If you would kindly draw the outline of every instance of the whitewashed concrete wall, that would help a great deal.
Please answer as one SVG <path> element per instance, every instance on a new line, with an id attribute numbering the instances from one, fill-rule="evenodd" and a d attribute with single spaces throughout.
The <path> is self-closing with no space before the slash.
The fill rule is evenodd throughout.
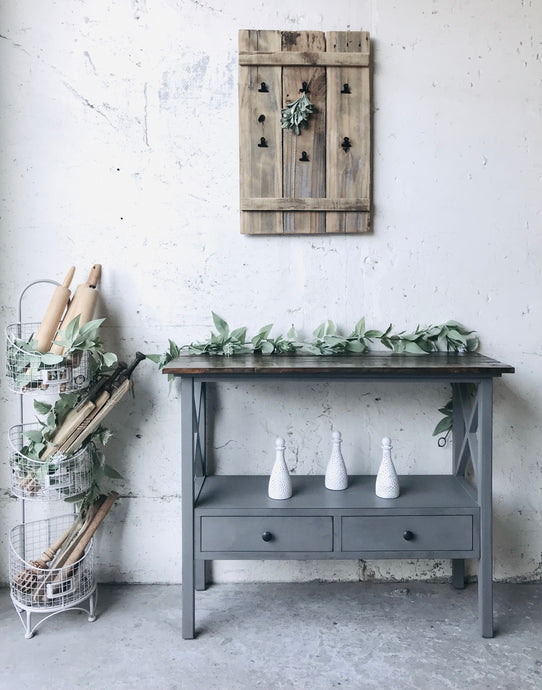
<path id="1" fill-rule="evenodd" d="M 2 325 L 16 320 L 17 296 L 28 282 L 44 277 L 61 280 L 70 265 L 77 265 L 76 283 L 83 282 L 92 263 L 104 265 L 99 315 L 108 317 L 104 335 L 108 347 L 127 359 L 136 351 L 162 352 L 169 337 L 181 344 L 208 334 L 212 310 L 253 332 L 268 321 L 284 332 L 293 321 L 304 335 L 328 317 L 347 330 L 363 314 L 375 328 L 392 322 L 398 330 L 454 318 L 479 331 L 483 352 L 517 366 L 517 374 L 497 382 L 495 399 L 495 572 L 498 579 L 540 579 L 542 542 L 540 529 L 541 305 L 541 3 L 516 0 L 308 1 L 202 0 L 41 2 L 0 0 L 2 246 L 0 272 Z M 343 30 L 369 29 L 374 47 L 374 235 L 355 237 L 244 237 L 239 234 L 238 169 L 237 33 L 239 28 Z M 426 390 L 319 386 L 268 388 L 263 392 L 234 386 L 217 394 L 213 453 L 220 471 L 265 473 L 271 468 L 274 436 L 286 435 L 289 462 L 297 472 L 323 472 L 332 427 L 343 431 L 345 457 L 352 472 L 377 471 L 380 436 L 391 435 L 398 471 L 439 472 L 450 467 L 450 449 L 438 449 L 431 433 L 449 390 L 439 386 Z M 179 399 L 148 361 L 137 370 L 135 399 L 127 399 L 110 418 L 115 435 L 107 457 L 126 477 L 121 497 L 98 536 L 100 579 L 135 582 L 176 582 L 180 581 Z M 219 563 L 214 567 L 217 580 L 439 577 L 448 574 L 448 563 L 384 561 L 361 563 Z M 5 487 L 0 498 L 2 580 L 6 580 L 7 532 L 20 518 L 20 509 Z M 18 400 L 1 382 L 2 429 L 17 422 Z M 46 297 L 41 292 L 24 304 L 27 319 L 39 319 Z M 8 487 L 7 462 L 3 462 L 0 486 Z"/>

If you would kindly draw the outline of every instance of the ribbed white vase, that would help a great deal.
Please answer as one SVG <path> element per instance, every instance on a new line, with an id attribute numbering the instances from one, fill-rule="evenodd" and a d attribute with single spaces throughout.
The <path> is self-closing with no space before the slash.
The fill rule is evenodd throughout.
<path id="1" fill-rule="evenodd" d="M 375 492 L 378 497 L 388 499 L 398 498 L 400 492 L 399 482 L 396 471 L 391 458 L 391 448 L 392 450 L 391 439 L 385 436 L 382 440 L 382 460 L 376 477 Z"/>
<path id="2" fill-rule="evenodd" d="M 268 487 L 268 494 L 270 498 L 279 500 L 291 498 L 292 490 L 291 480 L 285 460 L 285 439 L 278 437 L 275 443 L 275 462 L 270 477 Z"/>
<path id="3" fill-rule="evenodd" d="M 325 488 L 333 490 L 345 490 L 348 485 L 348 476 L 341 449 L 342 438 L 340 432 L 334 431 L 332 434 L 332 450 L 325 474 Z"/>

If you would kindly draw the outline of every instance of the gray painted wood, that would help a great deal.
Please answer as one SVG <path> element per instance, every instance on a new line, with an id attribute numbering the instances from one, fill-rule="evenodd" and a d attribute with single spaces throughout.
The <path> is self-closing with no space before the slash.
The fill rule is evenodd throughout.
<path id="1" fill-rule="evenodd" d="M 479 617 L 482 636 L 488 638 L 493 637 L 493 568 L 492 521 L 492 423 L 493 383 L 491 379 L 482 380 L 478 390 L 479 404 L 479 436 L 477 466 L 478 491 L 480 507 L 480 544 L 481 552 L 478 567 L 478 595 Z"/>
<path id="2" fill-rule="evenodd" d="M 380 499 L 374 493 L 375 477 L 366 475 L 350 475 L 348 488 L 343 491 L 332 491 L 325 488 L 324 477 L 319 475 L 291 476 L 293 493 L 290 499 L 276 501 L 267 496 L 268 477 L 264 475 L 216 475 L 207 477 L 195 507 L 197 516 L 238 513 L 264 514 L 287 513 L 318 510 L 324 514 L 329 511 L 362 511 L 367 514 L 392 514 L 396 512 L 412 514 L 434 513 L 436 509 L 453 514 L 477 511 L 477 504 L 471 489 L 464 479 L 447 475 L 400 475 L 401 495 L 396 499 Z"/>
<path id="3" fill-rule="evenodd" d="M 341 552 L 375 551 L 403 551 L 471 551 L 473 542 L 473 519 L 471 515 L 436 515 L 356 516 L 342 516 L 342 535 Z"/>
<path id="4" fill-rule="evenodd" d="M 204 588 L 208 562 L 221 558 L 298 558 L 452 558 L 453 586 L 464 586 L 464 558 L 479 558 L 478 584 L 480 625 L 483 637 L 493 636 L 491 496 L 492 437 L 492 378 L 514 372 L 514 368 L 476 353 L 432 355 L 424 358 L 372 352 L 361 356 L 297 357 L 236 356 L 231 358 L 184 355 L 162 370 L 181 377 L 182 538 L 183 542 L 183 638 L 193 638 L 195 633 L 195 587 Z M 206 476 L 205 425 L 204 383 L 208 381 L 231 381 L 284 381 L 313 379 L 351 381 L 374 380 L 392 382 L 448 381 L 454 387 L 454 400 L 464 421 L 454 424 L 454 454 L 450 476 L 401 476 L 401 494 L 396 500 L 379 499 L 374 493 L 375 477 L 351 476 L 348 490 L 339 492 L 325 489 L 323 477 L 292 477 L 294 490 L 291 499 L 275 502 L 267 496 L 267 477 Z M 477 397 L 468 416 L 464 383 L 478 383 Z M 477 491 L 463 477 L 469 457 L 476 471 Z M 402 539 L 406 529 L 414 533 L 411 540 Z M 273 538 L 262 540 L 262 532 L 270 532 Z"/>
<path id="5" fill-rule="evenodd" d="M 194 442 L 192 409 L 194 386 L 191 378 L 183 380 L 181 388 L 181 455 L 183 460 L 181 468 L 182 516 L 182 539 L 183 549 L 182 572 L 182 606 L 183 610 L 182 625 L 182 634 L 184 639 L 192 639 L 195 634 L 195 578 L 194 545 L 193 537 L 194 531 L 194 515 L 193 511 L 194 497 Z"/>
<path id="6" fill-rule="evenodd" d="M 333 550 L 333 519 L 329 516 L 248 516 L 205 516 L 201 518 L 201 551 L 244 552 L 255 551 L 264 552 L 315 552 L 319 555 Z"/>

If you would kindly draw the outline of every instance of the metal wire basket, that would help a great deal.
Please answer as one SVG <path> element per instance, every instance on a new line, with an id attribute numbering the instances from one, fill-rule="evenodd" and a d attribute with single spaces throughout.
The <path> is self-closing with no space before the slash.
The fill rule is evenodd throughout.
<path id="1" fill-rule="evenodd" d="M 46 550 L 72 526 L 74 519 L 73 514 L 18 525 L 11 530 L 10 537 L 9 572 L 11 596 L 16 608 L 30 611 L 51 613 L 74 607 L 92 594 L 96 587 L 94 568 L 94 552 L 93 539 L 90 540 L 81 558 L 71 565 L 59 568 L 44 567 L 43 555 Z"/>
<path id="2" fill-rule="evenodd" d="M 15 323 L 8 325 L 6 332 L 6 373 L 8 380 L 8 387 L 11 391 L 19 393 L 42 393 L 55 394 L 82 389 L 90 384 L 90 358 L 88 352 L 78 352 L 66 357 L 58 364 L 49 365 L 41 363 L 41 352 L 28 350 L 28 346 L 39 329 L 40 323 Z"/>
<path id="3" fill-rule="evenodd" d="M 11 449 L 10 457 L 11 481 L 11 490 L 14 495 L 27 500 L 54 501 L 67 499 L 87 492 L 91 485 L 93 464 L 90 443 L 83 447 L 74 454 L 67 456 L 58 453 L 52 456 L 45 461 L 36 460 L 28 457 L 24 452 L 27 442 L 25 438 L 25 432 L 39 429 L 40 425 L 36 423 L 12 426 L 8 436 Z"/>

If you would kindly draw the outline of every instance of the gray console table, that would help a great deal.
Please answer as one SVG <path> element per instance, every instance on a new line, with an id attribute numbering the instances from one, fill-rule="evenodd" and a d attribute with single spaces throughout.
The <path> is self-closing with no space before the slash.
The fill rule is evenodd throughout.
<path id="1" fill-rule="evenodd" d="M 239 355 L 230 358 L 185 355 L 165 366 L 163 372 L 181 378 L 182 532 L 182 633 L 185 640 L 195 636 L 195 590 L 205 589 L 207 564 L 214 559 L 323 559 L 446 558 L 452 559 L 452 583 L 457 589 L 464 586 L 464 558 L 478 559 L 478 594 L 481 635 L 493 637 L 492 544 L 492 428 L 493 378 L 514 372 L 514 368 L 476 353 L 414 356 L 379 353 L 344 356 L 285 356 Z M 410 475 L 400 477 L 401 497 L 391 500 L 377 498 L 374 492 L 374 476 L 351 476 L 347 491 L 325 490 L 323 476 L 292 476 L 293 496 L 280 502 L 267 497 L 268 476 L 207 476 L 206 431 L 206 393 L 207 383 L 272 381 L 304 381 L 409 382 L 418 386 L 426 382 L 450 382 L 454 408 L 452 465 L 450 475 Z M 472 461 L 476 483 L 476 489 L 464 478 L 469 457 Z M 471 396 L 468 384 L 476 384 L 476 393 Z"/>

